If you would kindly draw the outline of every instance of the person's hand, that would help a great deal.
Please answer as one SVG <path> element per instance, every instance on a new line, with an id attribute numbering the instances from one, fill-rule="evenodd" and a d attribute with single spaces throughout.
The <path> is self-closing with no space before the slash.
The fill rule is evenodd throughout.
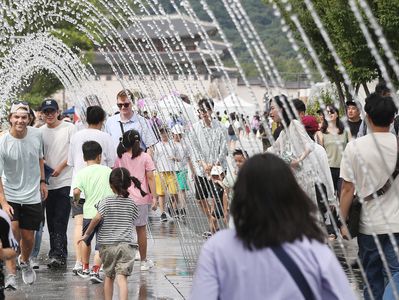
<path id="1" fill-rule="evenodd" d="M 41 182 L 40 185 L 40 189 L 42 200 L 43 201 L 47 199 L 48 195 L 48 191 L 47 186 L 45 182 Z"/>
<path id="2" fill-rule="evenodd" d="M 349 239 L 350 234 L 348 229 L 346 225 L 342 225 L 340 228 L 340 231 L 343 239 L 349 240 L 350 238 Z"/>
<path id="3" fill-rule="evenodd" d="M 291 168 L 295 170 L 295 169 L 299 168 L 300 164 L 300 161 L 298 160 L 292 160 L 290 164 Z"/>
<path id="4" fill-rule="evenodd" d="M 63 167 L 61 166 L 57 166 L 54 170 L 52 174 L 50 175 L 53 177 L 58 177 L 62 171 L 63 169 Z"/>
<path id="5" fill-rule="evenodd" d="M 153 211 L 156 211 L 157 209 L 157 201 L 156 197 L 153 197 L 152 206 L 151 207 Z"/>
<path id="6" fill-rule="evenodd" d="M 10 218 L 13 219 L 14 210 L 13 210 L 12 206 L 10 206 L 7 202 L 3 205 L 2 206 L 2 210 L 6 213 L 7 213 Z"/>
<path id="7" fill-rule="evenodd" d="M 87 239 L 88 237 L 88 235 L 86 234 L 82 236 L 81 237 L 77 242 L 77 244 L 81 244 L 79 243 Z"/>

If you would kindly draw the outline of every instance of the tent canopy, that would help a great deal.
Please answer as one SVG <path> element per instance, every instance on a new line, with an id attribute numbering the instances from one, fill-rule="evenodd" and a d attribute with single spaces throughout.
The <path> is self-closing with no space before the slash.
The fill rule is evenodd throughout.
<path id="1" fill-rule="evenodd" d="M 177 115 L 181 114 L 187 119 L 192 122 L 198 121 L 198 118 L 195 109 L 192 105 L 186 103 L 186 102 L 182 101 L 180 97 L 173 95 L 168 95 L 155 102 L 151 102 L 150 106 L 151 110 L 159 111 L 159 117 L 167 119 L 169 118 L 170 114 Z"/>
<path id="2" fill-rule="evenodd" d="M 215 105 L 214 109 L 215 111 L 219 111 L 221 112 L 227 109 L 230 112 L 254 112 L 257 110 L 256 105 L 251 103 L 247 102 L 241 98 L 233 94 L 232 94 L 228 96 L 222 101 L 216 102 Z"/>

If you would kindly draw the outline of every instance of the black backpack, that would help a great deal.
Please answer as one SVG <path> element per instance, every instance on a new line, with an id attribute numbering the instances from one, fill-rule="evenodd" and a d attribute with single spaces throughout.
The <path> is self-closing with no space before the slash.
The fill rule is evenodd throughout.
<path id="1" fill-rule="evenodd" d="M 235 132 L 232 124 L 230 123 L 229 127 L 228 128 L 228 135 L 235 135 Z"/>

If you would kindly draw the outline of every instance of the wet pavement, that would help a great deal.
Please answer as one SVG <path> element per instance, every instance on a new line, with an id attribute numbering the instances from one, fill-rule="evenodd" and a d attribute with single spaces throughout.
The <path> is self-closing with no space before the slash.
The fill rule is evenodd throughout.
<path id="1" fill-rule="evenodd" d="M 191 282 L 192 278 L 189 274 L 182 253 L 179 240 L 177 236 L 177 230 L 176 223 L 172 221 L 162 224 L 160 224 L 158 216 L 150 216 L 151 232 L 151 236 L 148 241 L 148 257 L 156 263 L 155 267 L 149 271 L 144 272 L 139 270 L 139 262 L 135 262 L 133 274 L 128 278 L 129 294 L 129 299 L 187 299 L 191 286 Z M 78 276 L 74 276 L 71 271 L 75 263 L 73 253 L 73 248 L 70 242 L 68 248 L 70 255 L 68 260 L 66 269 L 56 271 L 48 269 L 46 265 L 46 258 L 49 247 L 49 241 L 47 231 L 45 227 L 43 237 L 42 246 L 39 257 L 41 264 L 40 268 L 37 272 L 37 280 L 34 285 L 30 286 L 23 284 L 20 273 L 18 271 L 17 279 L 19 287 L 18 291 L 6 292 L 6 299 L 12 300 L 29 299 L 103 299 L 103 284 L 91 284 L 89 280 L 83 279 Z M 73 221 L 71 218 L 69 225 L 68 233 L 72 238 Z M 117 294 L 117 286 L 113 292 Z"/>

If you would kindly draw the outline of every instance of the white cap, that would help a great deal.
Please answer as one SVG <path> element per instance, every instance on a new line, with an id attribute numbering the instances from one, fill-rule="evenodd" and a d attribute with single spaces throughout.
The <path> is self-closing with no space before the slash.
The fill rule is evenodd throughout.
<path id="1" fill-rule="evenodd" d="M 211 175 L 213 175 L 211 176 L 216 175 L 216 176 L 222 174 L 224 171 L 222 167 L 220 166 L 213 166 L 211 170 Z"/>
<path id="2" fill-rule="evenodd" d="M 171 130 L 173 134 L 183 134 L 184 130 L 183 126 L 179 124 L 176 124 Z"/>

